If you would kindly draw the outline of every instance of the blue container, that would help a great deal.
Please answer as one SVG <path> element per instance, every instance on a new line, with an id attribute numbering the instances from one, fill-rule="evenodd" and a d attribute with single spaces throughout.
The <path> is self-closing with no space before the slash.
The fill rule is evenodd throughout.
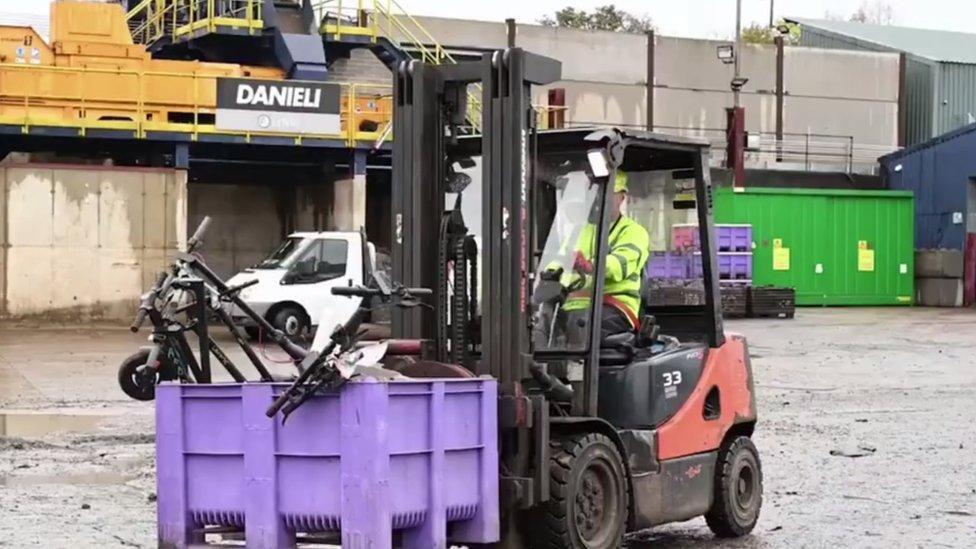
<path id="1" fill-rule="evenodd" d="M 972 124 L 928 141 L 887 155 L 879 159 L 885 184 L 889 189 L 913 191 L 915 200 L 915 249 L 942 249 L 965 250 L 967 228 L 976 212 L 976 182 L 973 178 L 976 173 L 976 124 Z"/>

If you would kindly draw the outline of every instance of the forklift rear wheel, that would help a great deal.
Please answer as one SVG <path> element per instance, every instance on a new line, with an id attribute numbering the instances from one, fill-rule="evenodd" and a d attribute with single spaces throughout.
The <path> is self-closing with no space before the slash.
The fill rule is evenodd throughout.
<path id="1" fill-rule="evenodd" d="M 557 548 L 599 549 L 620 547 L 625 530 L 628 507 L 628 485 L 622 459 L 613 442 L 606 435 L 588 432 L 551 441 L 550 476 L 550 499 L 544 506 L 546 526 L 540 534 L 545 537 L 541 546 Z"/>
<path id="2" fill-rule="evenodd" d="M 718 537 L 738 537 L 750 533 L 756 524 L 762 503 L 762 476 L 761 465 L 757 449 L 749 437 L 740 436 L 731 440 L 723 446 L 718 456 L 712 508 L 705 516 L 708 526 Z"/>
<path id="3" fill-rule="evenodd" d="M 274 327 L 284 332 L 286 336 L 293 339 L 304 335 L 307 330 L 309 325 L 306 314 L 300 308 L 291 306 L 285 306 L 277 311 L 272 318 L 271 322 Z"/>
<path id="4" fill-rule="evenodd" d="M 152 401 L 155 396 L 155 386 L 161 379 L 162 374 L 166 369 L 163 364 L 153 375 L 139 370 L 145 365 L 149 357 L 150 349 L 142 349 L 124 360 L 119 368 L 118 377 L 119 384 L 124 393 L 132 399 L 143 401 Z"/>

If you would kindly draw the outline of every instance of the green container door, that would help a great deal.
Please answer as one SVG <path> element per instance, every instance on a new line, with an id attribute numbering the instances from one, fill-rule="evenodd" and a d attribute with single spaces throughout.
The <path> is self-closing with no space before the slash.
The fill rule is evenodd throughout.
<path id="1" fill-rule="evenodd" d="M 914 293 L 914 202 L 912 193 L 903 191 L 862 191 L 815 189 L 752 188 L 736 191 L 730 188 L 718 188 L 716 192 L 714 217 L 716 223 L 751 224 L 753 228 L 753 286 L 769 285 L 795 287 L 797 305 L 912 305 Z"/>

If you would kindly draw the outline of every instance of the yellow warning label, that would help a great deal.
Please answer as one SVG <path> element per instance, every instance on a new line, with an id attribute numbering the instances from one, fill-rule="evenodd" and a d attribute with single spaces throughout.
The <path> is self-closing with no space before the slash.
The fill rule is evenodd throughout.
<path id="1" fill-rule="evenodd" d="M 782 248 L 782 243 L 783 245 L 782 239 L 776 238 L 778 239 L 773 239 L 773 247 L 776 248 Z"/>
<path id="2" fill-rule="evenodd" d="M 790 270 L 790 248 L 775 247 L 773 250 L 773 271 L 786 271 Z"/>
<path id="3" fill-rule="evenodd" d="M 873 272 L 875 269 L 875 251 L 867 249 L 859 249 L 858 254 L 858 270 L 864 272 Z"/>
<path id="4" fill-rule="evenodd" d="M 860 240 L 858 243 L 858 249 L 862 250 L 866 250 L 868 247 L 868 242 L 864 240 Z"/>

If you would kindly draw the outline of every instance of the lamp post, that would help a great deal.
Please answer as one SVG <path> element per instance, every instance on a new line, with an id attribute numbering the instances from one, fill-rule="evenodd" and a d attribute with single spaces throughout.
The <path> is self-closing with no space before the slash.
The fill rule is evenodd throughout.
<path id="1" fill-rule="evenodd" d="M 736 0 L 736 34 L 734 50 L 734 77 L 733 82 L 740 80 L 741 22 L 741 9 L 742 5 L 741 0 Z M 734 107 L 737 108 L 740 106 L 740 97 L 739 90 L 740 86 L 733 85 L 734 101 Z"/>

